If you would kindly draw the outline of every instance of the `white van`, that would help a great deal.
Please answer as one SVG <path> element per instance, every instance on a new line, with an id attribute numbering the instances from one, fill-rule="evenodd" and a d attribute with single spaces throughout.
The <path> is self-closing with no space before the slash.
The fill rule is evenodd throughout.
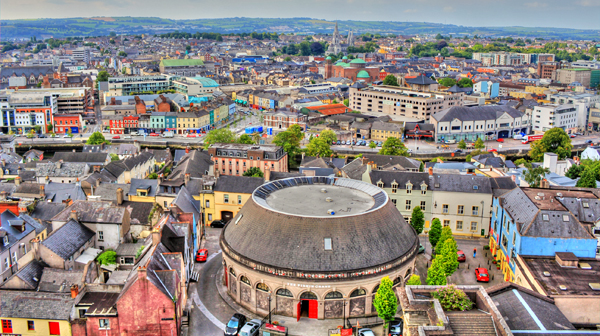
<path id="1" fill-rule="evenodd" d="M 454 139 L 449 139 L 451 140 L 446 140 L 445 143 L 448 144 L 456 144 L 457 141 Z"/>

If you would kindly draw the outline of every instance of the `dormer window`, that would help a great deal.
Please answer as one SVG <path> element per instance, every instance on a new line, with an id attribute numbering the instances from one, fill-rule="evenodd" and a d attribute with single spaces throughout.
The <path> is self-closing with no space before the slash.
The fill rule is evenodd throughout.
<path id="1" fill-rule="evenodd" d="M 392 190 L 392 194 L 393 193 L 395 194 L 397 192 L 398 184 L 395 180 L 391 183 Z"/>
<path id="2" fill-rule="evenodd" d="M 380 180 L 377 182 L 377 186 L 380 188 L 383 188 L 384 187 L 384 183 Z"/>
<path id="3" fill-rule="evenodd" d="M 412 188 L 413 186 L 410 182 L 410 180 L 406 185 L 406 193 L 408 194 L 412 194 Z"/>
<path id="4" fill-rule="evenodd" d="M 9 239 L 7 235 L 6 234 L 3 238 L 3 242 L 4 246 L 7 246 L 9 243 Z"/>
<path id="5" fill-rule="evenodd" d="M 426 195 L 427 191 L 427 184 L 423 183 L 422 185 L 421 183 L 421 193 L 422 195 Z"/>

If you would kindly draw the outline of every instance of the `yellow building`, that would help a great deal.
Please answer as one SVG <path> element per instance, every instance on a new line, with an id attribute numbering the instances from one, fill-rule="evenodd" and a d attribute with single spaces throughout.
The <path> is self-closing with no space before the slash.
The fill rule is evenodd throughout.
<path id="1" fill-rule="evenodd" d="M 403 133 L 403 128 L 401 125 L 387 122 L 380 122 L 378 121 L 373 123 L 371 130 L 371 139 L 379 141 L 384 141 L 388 139 L 386 138 L 393 137 L 401 140 Z"/>
<path id="2" fill-rule="evenodd" d="M 177 134 L 195 133 L 199 126 L 199 118 L 197 114 L 192 112 L 185 113 L 177 113 Z"/>
<path id="3" fill-rule="evenodd" d="M 41 335 L 45 336 L 52 335 L 68 336 L 72 335 L 71 327 L 69 320 L 74 301 L 70 293 L 58 293 L 11 290 L 2 290 L 0 293 L 0 298 L 2 302 L 2 310 L 0 314 L 1 331 L 2 335 Z"/>
<path id="4" fill-rule="evenodd" d="M 510 93 L 509 91 L 509 96 L 519 99 L 528 98 L 526 97 L 531 97 L 531 92 L 521 91 L 511 91 Z"/>
<path id="5" fill-rule="evenodd" d="M 547 94 L 550 93 L 554 93 L 558 91 L 554 90 L 553 90 L 546 87 L 530 86 L 526 86 L 525 91 L 539 95 Z"/>
<path id="6" fill-rule="evenodd" d="M 156 201 L 156 196 L 158 189 L 158 179 L 132 179 L 129 191 L 128 196 L 129 201 L 155 203 Z"/>
<path id="7" fill-rule="evenodd" d="M 207 217 L 205 223 L 209 224 L 213 220 L 223 220 L 228 221 L 235 217 L 239 211 L 250 197 L 254 190 L 264 183 L 264 179 L 257 177 L 233 176 L 222 175 L 218 178 L 215 184 L 210 204 L 205 203 L 211 197 L 204 193 L 204 200 L 205 210 Z M 210 207 L 205 206 L 210 205 Z"/>

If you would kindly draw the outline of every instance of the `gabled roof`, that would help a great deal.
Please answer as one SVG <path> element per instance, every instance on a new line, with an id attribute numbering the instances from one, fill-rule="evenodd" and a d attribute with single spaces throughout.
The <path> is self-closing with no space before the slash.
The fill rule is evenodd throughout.
<path id="1" fill-rule="evenodd" d="M 439 122 L 449 122 L 455 119 L 463 121 L 492 120 L 496 120 L 504 114 L 508 114 L 511 118 L 521 118 L 524 114 L 524 113 L 506 105 L 496 106 L 487 106 L 468 107 L 456 106 L 443 110 L 432 115 L 431 117 Z"/>
<path id="2" fill-rule="evenodd" d="M 95 236 L 94 232 L 83 225 L 73 220 L 69 220 L 68 222 L 50 234 L 41 244 L 49 249 L 65 260 L 69 258 Z"/>
<path id="3" fill-rule="evenodd" d="M 37 319 L 69 321 L 70 314 L 74 303 L 74 299 L 72 299 L 70 294 L 54 293 L 44 293 L 31 291 L 9 290 L 1 290 L 0 295 L 1 304 L 0 317 L 13 318 Z"/>
<path id="4" fill-rule="evenodd" d="M 383 182 L 383 188 L 391 188 L 393 182 L 397 182 L 397 188 L 404 189 L 407 183 L 412 184 L 414 190 L 420 189 L 423 184 L 427 186 L 427 189 L 431 190 L 433 186 L 433 180 L 428 173 L 399 171 L 386 171 L 374 170 L 370 172 L 371 183 L 375 185 L 380 182 Z"/>
<path id="5" fill-rule="evenodd" d="M 116 224 L 122 224 L 125 214 L 125 209 L 121 207 L 115 206 L 111 202 L 97 201 L 75 201 L 74 203 L 51 219 L 54 221 L 68 221 L 72 211 L 76 211 L 78 219 L 81 222 L 97 223 Z"/>
<path id="6" fill-rule="evenodd" d="M 37 259 L 34 259 L 20 269 L 12 276 L 9 279 L 13 277 L 17 277 L 27 284 L 27 288 L 22 289 L 37 290 L 44 268 L 48 266 L 42 261 L 38 261 Z M 6 287 L 7 282 L 5 282 L 2 287 L 4 289 L 15 289 Z"/>
<path id="7" fill-rule="evenodd" d="M 434 190 L 453 192 L 458 192 L 482 194 L 491 194 L 492 192 L 491 185 L 488 177 L 468 175 L 450 174 L 434 174 L 433 177 L 434 182 L 433 189 Z"/>
<path id="8" fill-rule="evenodd" d="M 96 163 L 103 163 L 107 161 L 108 154 L 99 152 L 100 153 L 88 152 L 55 152 L 51 161 L 56 162 L 62 159 L 66 164 L 66 162 L 87 163 L 91 164 Z"/>
<path id="9" fill-rule="evenodd" d="M 148 190 L 148 197 L 155 197 L 158 190 L 158 179 L 131 179 L 128 191 L 128 195 L 137 195 L 137 189 L 141 189 Z"/>
<path id="10" fill-rule="evenodd" d="M 253 177 L 226 175 L 222 175 L 217 179 L 214 191 L 250 194 L 257 188 L 264 183 L 264 179 L 259 177 Z"/>

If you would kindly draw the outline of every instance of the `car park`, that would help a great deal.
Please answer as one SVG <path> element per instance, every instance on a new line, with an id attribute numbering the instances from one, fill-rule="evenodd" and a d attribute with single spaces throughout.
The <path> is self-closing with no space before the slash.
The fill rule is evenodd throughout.
<path id="1" fill-rule="evenodd" d="M 262 326 L 262 321 L 258 319 L 253 319 L 248 322 L 242 328 L 239 333 L 239 336 L 258 336 L 260 327 Z"/>
<path id="2" fill-rule="evenodd" d="M 477 282 L 489 282 L 489 273 L 487 269 L 485 268 L 476 268 L 475 270 L 475 274 Z"/>
<path id="3" fill-rule="evenodd" d="M 213 220 L 210 225 L 210 227 L 215 228 L 223 228 L 225 226 L 226 222 L 223 220 Z"/>
<path id="4" fill-rule="evenodd" d="M 466 261 L 466 257 L 465 253 L 461 250 L 458 250 L 457 253 L 458 257 L 458 261 L 460 262 L 464 262 Z"/>
<path id="5" fill-rule="evenodd" d="M 235 336 L 239 335 L 239 332 L 245 324 L 246 320 L 246 318 L 243 314 L 235 313 L 226 325 L 225 331 L 224 334 L 226 336 Z"/>
<path id="6" fill-rule="evenodd" d="M 207 261 L 208 253 L 207 249 L 199 249 L 197 252 L 196 257 L 196 261 L 199 262 L 203 262 Z"/>

